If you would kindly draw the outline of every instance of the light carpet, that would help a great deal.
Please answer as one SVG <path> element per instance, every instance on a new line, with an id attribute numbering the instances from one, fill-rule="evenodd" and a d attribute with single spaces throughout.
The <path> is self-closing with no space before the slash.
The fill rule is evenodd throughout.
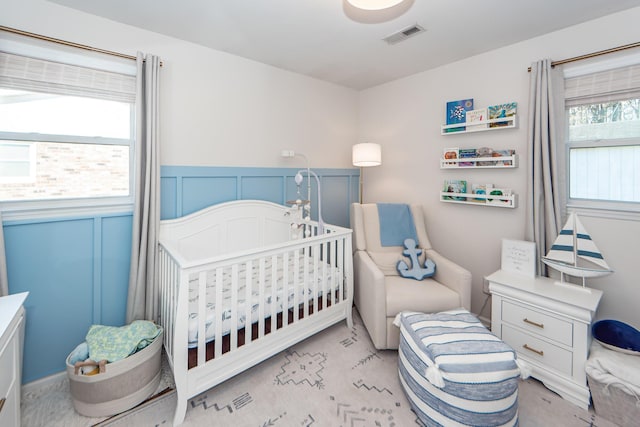
<path id="1" fill-rule="evenodd" d="M 245 427 L 334 426 L 338 427 L 357 426 L 397 427 L 422 425 L 410 408 L 399 383 L 397 369 L 397 351 L 376 351 L 355 311 L 354 326 L 350 330 L 343 321 L 190 400 L 183 426 L 236 426 Z M 519 389 L 520 426 L 616 427 L 590 411 L 583 410 L 565 401 L 534 380 L 521 381 Z M 171 426 L 176 400 L 175 390 L 150 400 L 127 412 L 104 420 L 68 415 L 67 420 L 48 416 L 46 424 L 29 424 L 37 417 L 29 417 L 23 406 L 23 425 L 35 427 L 39 425 L 82 426 Z"/>

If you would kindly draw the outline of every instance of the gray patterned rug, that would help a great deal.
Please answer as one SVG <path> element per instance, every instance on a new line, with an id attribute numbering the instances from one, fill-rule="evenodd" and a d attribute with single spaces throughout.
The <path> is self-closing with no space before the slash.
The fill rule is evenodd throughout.
<path id="1" fill-rule="evenodd" d="M 398 380 L 396 351 L 379 351 L 375 350 L 358 315 L 354 312 L 354 327 L 349 329 L 343 321 L 190 400 L 184 426 L 292 427 L 297 426 L 357 427 L 364 426 L 389 427 L 422 426 L 410 408 Z M 615 427 L 611 423 L 565 401 L 534 380 L 521 381 L 519 389 L 520 426 Z M 23 415 L 24 425 L 96 426 L 171 426 L 176 400 L 175 391 L 170 390 L 129 411 L 105 420 L 76 416 L 49 415 L 41 419 L 46 420 L 45 424 L 32 423 L 36 418 L 33 413 Z M 165 371 L 162 385 L 172 387 L 166 380 L 171 375 Z"/>
<path id="2" fill-rule="evenodd" d="M 375 351 L 359 317 L 354 317 L 354 327 L 350 329 L 342 322 L 304 341 L 191 400 L 185 420 L 184 426 L 332 426 L 379 426 L 384 427 L 416 425 L 416 417 L 410 409 L 398 382 L 396 351 Z M 111 419 L 100 426 L 170 425 L 175 405 L 175 393 L 171 393 L 129 413 Z"/>
<path id="3" fill-rule="evenodd" d="M 342 322 L 273 357 L 240 375 L 190 400 L 184 426 L 245 426 L 249 427 L 328 426 L 375 426 L 380 427 L 423 426 L 410 409 L 399 382 L 397 371 L 397 351 L 375 351 L 359 316 L 354 314 L 354 327 L 350 329 Z M 523 381 L 520 390 L 521 426 L 612 426 L 605 421 L 564 401 L 533 380 Z M 100 426 L 170 426 L 176 401 L 174 391 L 158 399 L 150 401 L 134 411 L 110 419 Z"/>

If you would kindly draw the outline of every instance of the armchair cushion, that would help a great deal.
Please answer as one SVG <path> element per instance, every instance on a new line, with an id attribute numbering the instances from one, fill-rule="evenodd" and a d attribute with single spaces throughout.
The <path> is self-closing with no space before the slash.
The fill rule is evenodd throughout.
<path id="1" fill-rule="evenodd" d="M 398 262 L 404 260 L 405 258 L 402 253 L 403 248 L 399 246 L 397 247 L 389 247 L 390 250 L 386 251 L 382 250 L 378 251 L 370 250 L 366 251 L 377 266 L 378 266 L 385 276 L 399 276 L 397 269 Z M 424 264 L 424 253 L 417 257 L 421 264 Z"/>
<path id="2" fill-rule="evenodd" d="M 386 300 L 386 317 L 394 317 L 402 311 L 419 311 L 429 313 L 438 312 L 461 306 L 460 295 L 451 289 L 439 283 L 432 279 L 427 279 L 419 281 L 403 278 L 399 276 L 385 276 Z"/>

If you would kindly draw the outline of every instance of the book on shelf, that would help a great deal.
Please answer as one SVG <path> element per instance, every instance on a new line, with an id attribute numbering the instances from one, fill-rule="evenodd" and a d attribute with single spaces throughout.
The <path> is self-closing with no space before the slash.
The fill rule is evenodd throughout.
<path id="1" fill-rule="evenodd" d="M 492 157 L 509 157 L 514 155 L 516 150 L 512 149 L 507 149 L 505 150 L 494 150 L 492 153 Z M 513 165 L 512 160 L 501 160 L 495 162 L 496 166 L 511 166 Z"/>
<path id="2" fill-rule="evenodd" d="M 444 148 L 443 153 L 443 158 L 444 160 L 443 165 L 447 167 L 457 167 L 459 162 L 455 161 L 446 161 L 449 160 L 457 160 L 459 156 L 459 148 L 455 147 L 456 148 Z"/>
<path id="3" fill-rule="evenodd" d="M 466 112 L 473 109 L 473 99 L 466 99 L 460 100 L 447 102 L 446 107 L 446 124 L 451 125 L 461 123 L 465 123 L 466 119 Z M 466 130 L 465 126 L 460 127 L 448 128 L 444 132 L 458 132 Z"/>
<path id="4" fill-rule="evenodd" d="M 487 112 L 489 120 L 504 118 L 514 117 L 516 115 L 517 107 L 517 102 L 512 102 L 508 103 L 491 106 L 488 107 L 488 112 Z M 508 126 L 509 122 L 508 120 L 506 121 L 499 121 L 489 124 L 489 128 L 498 127 Z"/>
<path id="5" fill-rule="evenodd" d="M 473 162 L 463 162 L 462 159 L 469 158 L 473 158 L 477 157 L 477 154 L 476 149 L 470 148 L 472 149 L 459 149 L 459 151 L 458 155 L 460 160 L 458 164 L 461 167 L 466 167 L 473 166 L 476 164 Z"/>
<path id="6" fill-rule="evenodd" d="M 486 195 L 487 185 L 485 184 L 473 184 L 472 187 L 472 194 Z M 483 198 L 468 198 L 469 202 L 470 201 L 481 203 L 485 203 L 487 199 Z"/>
<path id="7" fill-rule="evenodd" d="M 470 126 L 467 127 L 467 131 L 477 131 L 488 127 L 487 123 L 480 123 L 487 120 L 487 108 L 477 109 L 471 110 L 466 112 L 466 124 Z M 474 124 L 479 123 L 481 124 Z"/>
<path id="8" fill-rule="evenodd" d="M 511 189 L 505 189 L 493 188 L 491 189 L 487 189 L 488 195 L 489 196 L 493 195 L 498 196 L 507 196 L 511 197 L 512 193 Z M 487 197 L 486 204 L 501 205 L 508 205 L 512 202 L 508 199 L 503 197 L 501 198 L 493 198 Z"/>
<path id="9" fill-rule="evenodd" d="M 444 192 L 451 193 L 466 193 L 467 186 L 467 182 L 464 180 L 444 180 Z M 466 200 L 466 197 L 458 196 L 448 196 L 444 195 L 442 199 L 449 200 Z"/>

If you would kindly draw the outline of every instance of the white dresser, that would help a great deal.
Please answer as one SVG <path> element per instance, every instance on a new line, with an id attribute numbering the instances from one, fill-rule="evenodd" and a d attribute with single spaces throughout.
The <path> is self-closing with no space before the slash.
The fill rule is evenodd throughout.
<path id="1" fill-rule="evenodd" d="M 542 277 L 532 278 L 500 270 L 486 277 L 492 297 L 492 332 L 515 349 L 519 358 L 532 367 L 532 375 L 567 400 L 585 409 L 589 406 L 590 394 L 586 379 L 585 367 L 591 340 L 591 323 L 602 296 L 602 291 L 593 289 L 588 292 L 554 284 L 555 280 Z"/>
<path id="2" fill-rule="evenodd" d="M 22 358 L 24 335 L 25 312 L 23 304 L 29 292 L 0 297 L 0 426 L 7 427 L 20 427 L 20 405 Z"/>

